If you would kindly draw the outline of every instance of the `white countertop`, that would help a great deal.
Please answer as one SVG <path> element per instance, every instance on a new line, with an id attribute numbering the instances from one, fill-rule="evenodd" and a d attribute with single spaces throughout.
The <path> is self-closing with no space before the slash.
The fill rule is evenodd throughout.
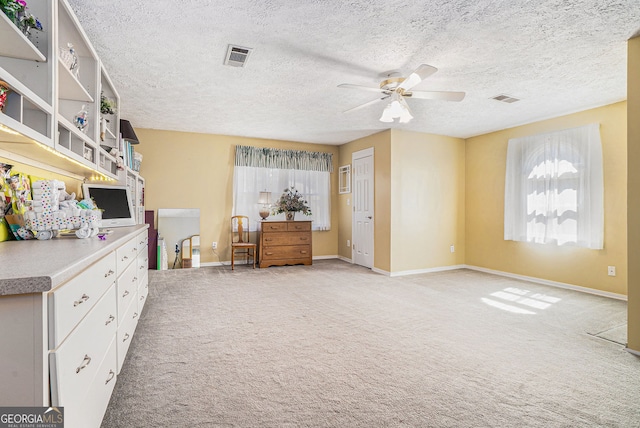
<path id="1" fill-rule="evenodd" d="M 42 241 L 37 240 L 0 242 L 0 295 L 11 295 L 46 292 L 58 286 L 75 276 L 93 263 L 117 248 L 136 235 L 148 228 L 147 224 L 127 227 L 113 228 L 113 232 L 107 235 L 105 240 L 101 240 L 97 237 L 79 239 L 73 236 L 65 237 L 57 237 L 50 240 Z"/>

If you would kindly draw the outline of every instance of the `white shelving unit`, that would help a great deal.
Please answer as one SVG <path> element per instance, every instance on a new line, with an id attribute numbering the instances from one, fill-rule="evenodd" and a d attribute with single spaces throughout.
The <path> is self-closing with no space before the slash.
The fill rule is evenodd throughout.
<path id="1" fill-rule="evenodd" d="M 119 96 L 90 41 L 66 0 L 29 0 L 29 11 L 39 19 L 45 31 L 32 30 L 28 38 L 0 11 L 0 81 L 10 88 L 5 110 L 0 115 L 0 149 L 5 153 L 14 153 L 23 159 L 27 158 L 36 163 L 47 164 L 52 158 L 51 149 L 63 156 L 55 161 L 56 167 L 89 179 L 99 176 L 116 181 L 123 181 L 122 173 L 117 170 L 115 158 L 108 153 L 112 148 L 117 147 L 119 131 L 119 115 L 118 111 L 106 118 L 109 122 L 104 142 L 100 138 L 100 95 L 102 91 L 119 106 L 120 102 Z M 68 49 L 68 43 L 72 44 L 78 59 L 79 74 L 72 72 L 62 59 L 60 49 Z M 88 124 L 82 132 L 73 125 L 75 117 L 84 107 L 88 114 Z"/>

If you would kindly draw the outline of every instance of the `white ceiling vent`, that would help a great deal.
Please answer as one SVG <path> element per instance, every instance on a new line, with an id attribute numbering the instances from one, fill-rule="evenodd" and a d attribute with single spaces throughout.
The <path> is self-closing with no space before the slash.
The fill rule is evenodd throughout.
<path id="1" fill-rule="evenodd" d="M 506 95 L 502 94 L 490 98 L 501 102 L 509 103 L 513 103 L 519 101 L 520 101 L 520 99 Z"/>
<path id="2" fill-rule="evenodd" d="M 224 63 L 226 65 L 237 67 L 244 67 L 253 48 L 239 47 L 241 46 L 228 45 L 228 48 Z"/>

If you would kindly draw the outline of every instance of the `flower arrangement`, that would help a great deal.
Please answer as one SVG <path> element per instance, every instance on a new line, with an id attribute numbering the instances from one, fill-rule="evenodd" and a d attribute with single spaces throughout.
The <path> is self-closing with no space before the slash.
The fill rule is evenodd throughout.
<path id="1" fill-rule="evenodd" d="M 100 107 L 100 112 L 103 114 L 115 114 L 116 107 L 116 103 L 112 100 L 107 97 L 102 93 L 101 92 Z"/>
<path id="2" fill-rule="evenodd" d="M 30 35 L 30 31 L 32 28 L 43 32 L 43 27 L 39 19 L 27 11 L 28 8 L 25 0 L 0 0 L 0 8 L 17 27 L 26 35 Z"/>
<path id="3" fill-rule="evenodd" d="M 273 214 L 301 212 L 306 216 L 312 215 L 311 209 L 309 208 L 308 203 L 298 191 L 293 186 L 286 189 L 279 199 L 274 205 L 272 211 Z"/>

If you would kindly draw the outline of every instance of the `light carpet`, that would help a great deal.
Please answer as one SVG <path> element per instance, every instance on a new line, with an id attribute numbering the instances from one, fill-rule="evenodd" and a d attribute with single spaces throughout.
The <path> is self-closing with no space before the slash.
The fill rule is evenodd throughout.
<path id="1" fill-rule="evenodd" d="M 158 272 L 151 271 L 148 300 L 106 414 L 102 427 L 640 427 L 640 359 L 626 352 L 622 346 L 586 333 L 611 329 L 626 312 L 626 302 L 462 269 L 437 273 L 390 278 L 338 260 L 322 260 L 311 266 L 276 267 L 261 269 L 218 267 Z"/>

